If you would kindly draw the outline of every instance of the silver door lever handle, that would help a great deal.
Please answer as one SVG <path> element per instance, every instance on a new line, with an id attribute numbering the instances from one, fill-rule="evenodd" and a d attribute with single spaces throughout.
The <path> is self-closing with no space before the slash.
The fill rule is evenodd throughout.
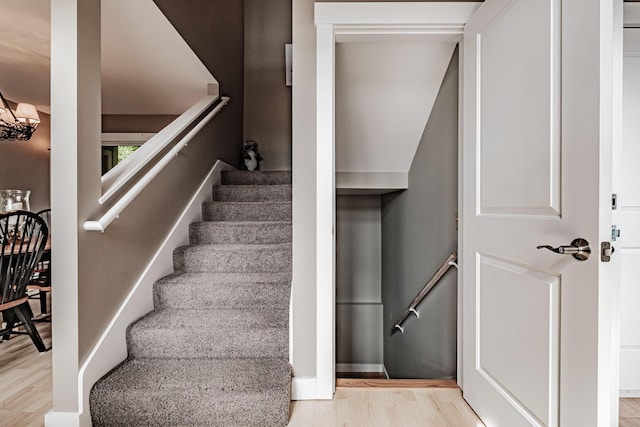
<path id="1" fill-rule="evenodd" d="M 582 238 L 577 238 L 572 241 L 570 245 L 566 245 L 560 246 L 555 248 L 549 245 L 543 245 L 537 246 L 537 249 L 547 249 L 553 252 L 560 254 L 565 254 L 572 255 L 576 259 L 580 261 L 584 261 L 588 259 L 591 252 L 588 241 Z"/>

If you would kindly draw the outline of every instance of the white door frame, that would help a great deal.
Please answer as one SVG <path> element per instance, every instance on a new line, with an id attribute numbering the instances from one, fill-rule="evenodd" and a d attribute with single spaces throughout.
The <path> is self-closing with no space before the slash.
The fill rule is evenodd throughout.
<path id="1" fill-rule="evenodd" d="M 461 40 L 465 23 L 481 4 L 476 2 L 459 3 L 315 3 L 317 79 L 317 94 L 316 221 L 316 299 L 316 399 L 331 399 L 335 390 L 335 148 L 335 46 L 336 42 L 363 41 L 373 37 L 396 41 L 430 41 L 457 42 Z"/>

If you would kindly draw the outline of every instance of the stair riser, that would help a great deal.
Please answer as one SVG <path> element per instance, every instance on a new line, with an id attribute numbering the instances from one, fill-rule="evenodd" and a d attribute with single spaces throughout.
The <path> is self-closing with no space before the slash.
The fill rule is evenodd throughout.
<path id="1" fill-rule="evenodd" d="M 292 184 L 291 172 L 287 171 L 258 171 L 249 173 L 240 171 L 224 171 L 221 175 L 221 183 L 225 185 L 269 185 Z"/>
<path id="2" fill-rule="evenodd" d="M 238 309 L 260 307 L 272 307 L 277 310 L 287 310 L 289 305 L 290 289 L 289 283 L 281 284 L 259 283 L 253 284 L 201 285 L 165 283 L 161 284 L 156 283 L 154 287 L 154 304 L 156 309 L 180 309 L 184 310 L 197 309 Z"/>
<path id="3" fill-rule="evenodd" d="M 135 394 L 109 396 L 111 402 L 107 405 L 103 405 L 99 396 L 91 396 L 92 419 L 94 427 L 203 426 L 284 426 L 288 425 L 290 398 L 289 391 L 284 389 L 267 393 L 235 394 L 215 394 L 204 391 L 200 393 L 178 392 L 164 394 L 139 392 Z"/>
<path id="4" fill-rule="evenodd" d="M 128 342 L 129 356 L 137 358 L 173 358 L 177 359 L 210 358 L 288 358 L 288 328 L 255 328 L 248 330 L 216 330 L 213 326 L 211 330 L 199 329 L 171 329 L 141 330 L 131 327 L 128 332 Z"/>
<path id="5" fill-rule="evenodd" d="M 209 246 L 195 246 L 179 249 L 174 252 L 174 269 L 178 271 L 191 272 L 284 272 L 291 270 L 291 249 L 235 249 L 231 250 Z"/>
<path id="6" fill-rule="evenodd" d="M 292 227 L 290 223 L 264 224 L 232 224 L 208 222 L 191 223 L 189 236 L 191 244 L 268 244 L 287 243 L 292 241 Z"/>
<path id="7" fill-rule="evenodd" d="M 203 204 L 203 221 L 291 221 L 292 213 L 291 203 L 286 202 L 266 203 L 234 202 L 212 202 Z"/>
<path id="8" fill-rule="evenodd" d="M 264 185 L 260 186 L 240 185 L 229 186 L 229 185 L 213 186 L 213 199 L 217 201 L 245 201 L 249 202 L 272 201 L 291 201 L 292 197 L 292 190 L 290 185 Z"/>

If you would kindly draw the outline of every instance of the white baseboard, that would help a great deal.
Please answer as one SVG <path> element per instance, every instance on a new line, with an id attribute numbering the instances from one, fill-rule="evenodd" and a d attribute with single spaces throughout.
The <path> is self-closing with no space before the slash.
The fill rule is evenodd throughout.
<path id="1" fill-rule="evenodd" d="M 386 373 L 386 370 L 383 364 L 370 364 L 348 363 L 336 363 L 336 372 L 361 372 L 382 373 Z"/>
<path id="2" fill-rule="evenodd" d="M 619 397 L 622 398 L 640 398 L 640 390 L 620 390 L 619 393 Z"/>
<path id="3" fill-rule="evenodd" d="M 89 419 L 89 392 L 96 381 L 127 357 L 126 338 L 126 330 L 129 324 L 141 317 L 153 309 L 152 287 L 155 281 L 173 272 L 173 252 L 175 248 L 188 243 L 188 236 L 189 224 L 202 218 L 202 203 L 212 199 L 211 187 L 220 182 L 220 175 L 222 171 L 236 169 L 224 162 L 218 160 L 205 178 L 164 240 L 137 281 L 80 369 L 78 381 L 79 393 L 79 411 L 86 414 L 86 418 Z M 70 427 L 81 426 L 77 424 L 58 424 L 57 419 L 67 415 L 71 417 L 70 413 L 56 413 L 52 412 L 51 421 L 46 427 Z M 75 417 L 80 421 L 80 416 L 76 413 Z"/>
<path id="4" fill-rule="evenodd" d="M 45 414 L 44 421 L 46 427 L 81 427 L 80 418 L 80 414 L 75 412 L 54 412 L 52 411 Z"/>
<path id="5" fill-rule="evenodd" d="M 620 392 L 620 396 L 631 397 L 640 397 L 637 393 L 640 393 L 640 348 L 633 346 L 622 346 L 620 353 L 620 364 L 619 368 L 620 372 L 620 379 L 619 384 Z"/>
<path id="6" fill-rule="evenodd" d="M 292 379 L 291 392 L 291 400 L 313 400 L 317 399 L 317 384 L 316 377 L 295 377 Z"/>

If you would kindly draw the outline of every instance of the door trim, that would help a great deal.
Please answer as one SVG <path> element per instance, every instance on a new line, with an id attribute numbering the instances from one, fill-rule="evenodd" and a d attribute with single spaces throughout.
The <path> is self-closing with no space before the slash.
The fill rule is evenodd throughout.
<path id="1" fill-rule="evenodd" d="M 316 399 L 331 399 L 335 390 L 335 165 L 335 43 L 340 42 L 365 41 L 369 38 L 389 38 L 395 41 L 448 41 L 459 42 L 462 37 L 464 25 L 481 3 L 471 2 L 465 3 L 315 3 L 317 85 L 316 90 L 317 138 L 316 149 L 316 324 Z"/>

